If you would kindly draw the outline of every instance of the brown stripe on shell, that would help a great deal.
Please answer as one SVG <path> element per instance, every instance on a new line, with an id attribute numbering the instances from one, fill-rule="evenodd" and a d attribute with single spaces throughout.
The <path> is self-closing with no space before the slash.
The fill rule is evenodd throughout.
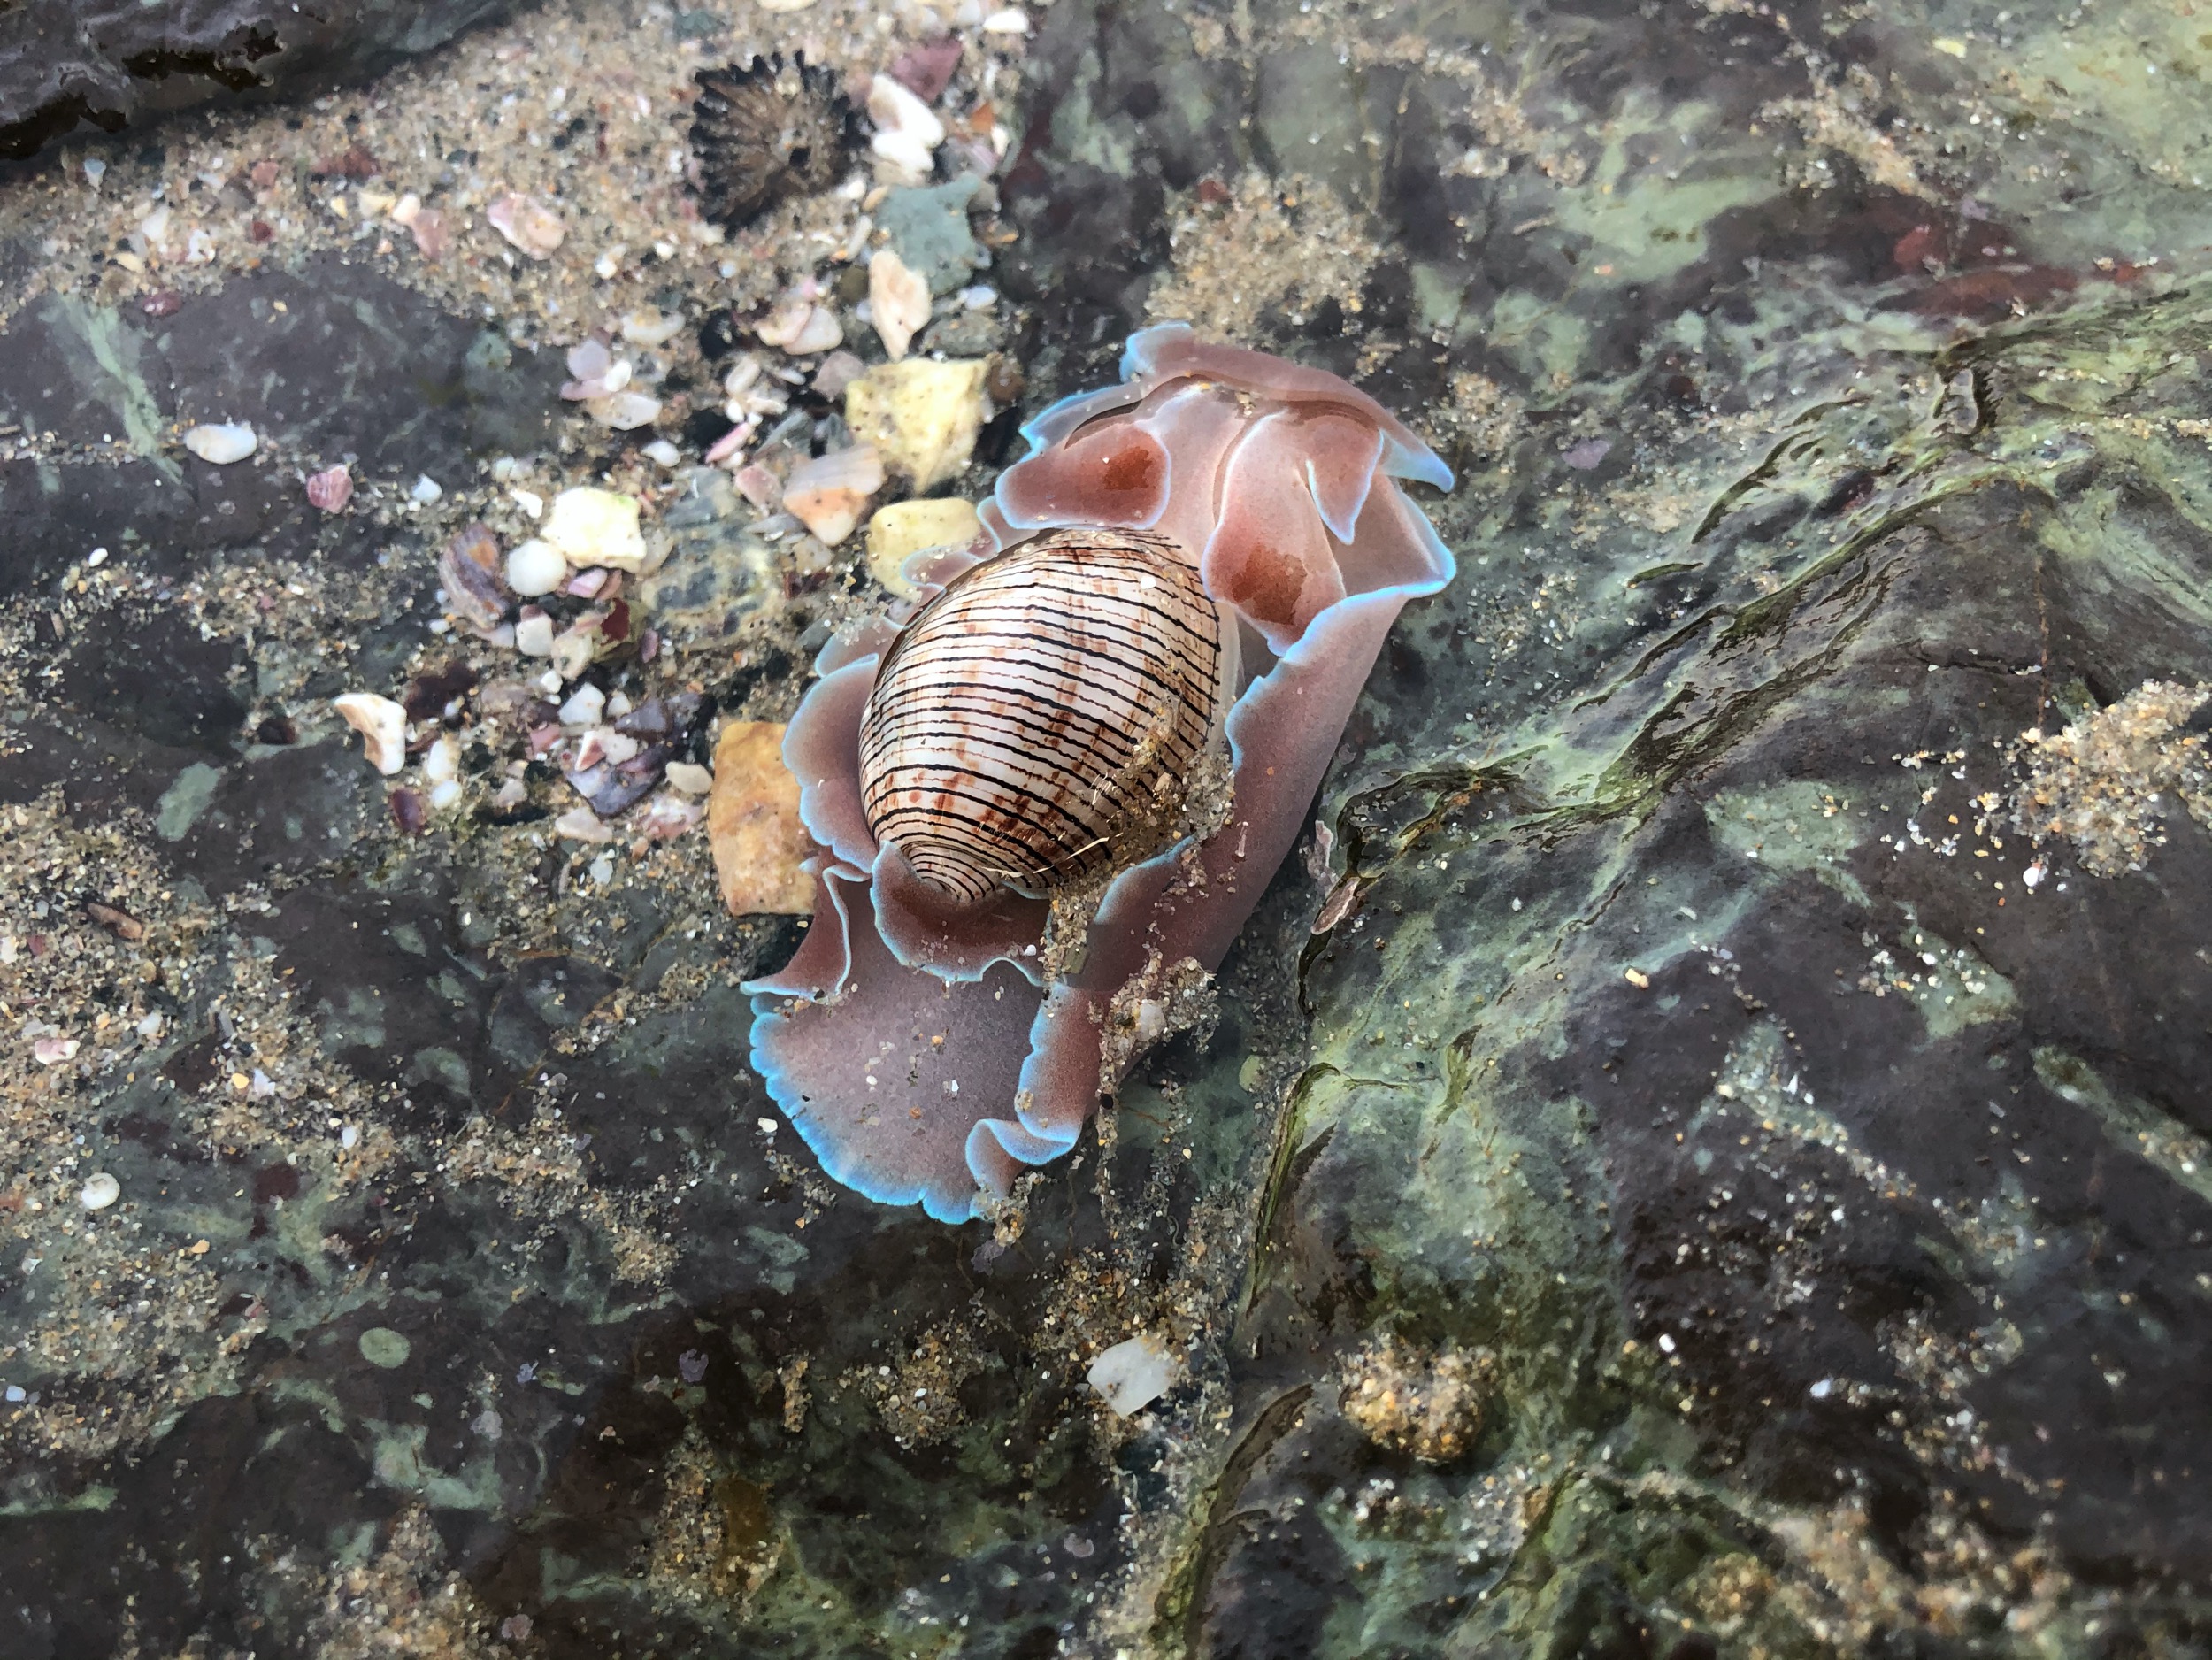
<path id="1" fill-rule="evenodd" d="M 1223 648 L 1219 611 L 1202 589 L 1194 564 L 1167 539 L 1122 531 L 1085 529 L 1048 533 L 963 573 L 913 618 L 884 655 L 863 719 L 860 750 L 863 807 L 878 839 L 897 846 L 924 880 L 949 895 L 979 900 L 1000 887 L 1047 894 L 1149 856 L 1181 834 L 1187 793 L 1217 728 Z"/>

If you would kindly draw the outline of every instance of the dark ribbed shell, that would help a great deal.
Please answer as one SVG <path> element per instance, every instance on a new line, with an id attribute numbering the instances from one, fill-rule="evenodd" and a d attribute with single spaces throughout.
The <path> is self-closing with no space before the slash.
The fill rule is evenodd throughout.
<path id="1" fill-rule="evenodd" d="M 1185 796 L 1215 734 L 1221 688 L 1222 625 L 1192 563 L 1164 540 L 1116 531 L 1051 532 L 964 573 L 912 619 L 883 657 L 863 719 L 860 756 L 864 809 L 878 837 L 898 847 L 925 881 L 946 894 L 976 900 L 1000 888 L 1046 894 L 1148 856 L 1181 834 Z"/>
<path id="2" fill-rule="evenodd" d="M 839 181 L 856 127 L 849 106 L 831 74 L 795 56 L 788 72 L 780 55 L 699 72 L 690 143 L 700 165 L 701 190 L 709 218 L 735 230 L 787 198 L 822 192 Z"/>

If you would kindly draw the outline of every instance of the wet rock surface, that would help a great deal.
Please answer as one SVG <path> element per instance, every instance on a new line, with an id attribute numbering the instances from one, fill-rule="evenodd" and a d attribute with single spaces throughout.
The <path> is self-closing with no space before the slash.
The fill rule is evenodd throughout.
<path id="1" fill-rule="evenodd" d="M 28 157 L 47 142 L 88 126 L 113 134 L 159 114 L 218 100 L 234 100 L 373 74 L 402 58 L 433 50 L 468 27 L 508 11 L 502 0 L 461 0 L 367 7 L 280 5 L 251 0 L 203 5 L 174 4 L 73 4 L 66 0 L 24 0 L 0 12 L 0 158 Z"/>
<path id="2" fill-rule="evenodd" d="M 2212 296 L 2200 211 L 2185 159 L 2211 47 L 2179 34 L 2125 96 L 2106 89 L 2133 36 L 2079 15 L 1710 12 L 1102 8 L 1061 0 L 1034 19 L 995 262 L 1025 411 L 1106 377 L 1125 334 L 1164 310 L 1353 378 L 1431 435 L 1462 476 L 1434 513 L 1461 578 L 1400 624 L 1317 809 L 1321 836 L 1280 872 L 1223 975 L 1220 1019 L 1156 1055 L 1003 1238 L 870 1205 L 826 1182 L 747 1070 L 742 980 L 790 954 L 795 922 L 722 915 L 703 833 L 622 863 L 488 811 L 405 835 L 327 697 L 434 679 L 459 638 L 427 635 L 446 527 L 397 504 L 411 480 L 553 445 L 557 351 L 323 255 L 228 277 L 173 316 L 50 294 L 0 328 L 1 422 L 53 437 L 0 462 L 0 930 L 9 1172 L 0 1183 L 0 1654 L 406 1652 L 1304 1656 L 2188 1655 L 2208 1641 L 2203 1301 L 2212 1282 L 2208 826 L 2131 775 L 2093 781 L 2160 829 L 2118 874 L 2019 805 L 2039 735 L 2124 710 L 2142 684 L 2212 682 Z M 835 568 L 755 530 L 710 473 L 666 508 L 671 563 L 644 588 L 721 711 L 781 719 L 838 603 Z M 1083 1381 L 1101 1350 L 1141 1334 L 1164 1343 L 1181 1380 L 1125 1419 Z M 196 420 L 250 420 L 282 461 L 208 466 L 173 438 Z M 311 510 L 301 476 L 350 455 L 378 512 Z M 980 439 L 971 500 L 1008 454 L 1011 427 Z M 122 1199 L 94 1216 L 74 1196 L 97 1170 Z M 320 641 L 287 619 L 319 588 Z"/>

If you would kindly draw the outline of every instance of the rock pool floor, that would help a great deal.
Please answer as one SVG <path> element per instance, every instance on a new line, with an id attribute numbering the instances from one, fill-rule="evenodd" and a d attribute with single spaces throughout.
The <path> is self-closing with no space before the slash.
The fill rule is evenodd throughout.
<path id="1" fill-rule="evenodd" d="M 1052 3 L 1024 19 L 837 4 L 688 10 L 588 0 L 480 28 L 363 87 L 61 140 L 0 176 L 0 1656 L 576 1655 L 2192 1655 L 2212 1639 L 2204 1302 L 2212 1293 L 2212 849 L 2201 811 L 2212 593 L 2212 16 L 2200 6 L 1194 4 Z M 513 668 L 443 616 L 438 556 L 471 521 L 521 540 L 533 498 L 592 483 L 638 495 L 667 545 L 656 658 L 621 665 L 629 689 L 780 719 L 826 629 L 880 596 L 862 546 L 767 538 L 701 460 L 740 320 L 811 275 L 861 358 L 870 177 L 718 239 L 692 209 L 683 155 L 693 70 L 779 48 L 861 80 L 951 32 L 943 168 L 990 165 L 954 251 L 994 302 L 944 305 L 919 348 L 998 359 L 1006 411 L 1100 381 L 1129 330 L 1164 314 L 1349 374 L 1432 437 L 1461 477 L 1433 511 L 1463 574 L 1400 625 L 1317 810 L 1328 835 L 1282 872 L 1225 972 L 1218 1024 L 1156 1056 L 1004 1239 L 872 1206 L 824 1181 L 747 1072 L 743 980 L 792 949 L 795 924 L 724 913 L 704 835 L 565 842 L 561 779 L 470 757 L 466 806 L 408 834 L 328 700 L 355 689 L 435 699 Z M 635 356 L 663 411 L 617 434 L 557 395 L 579 336 L 650 309 L 687 327 Z M 1130 1419 L 1082 1382 L 1101 1349 L 1143 1332 L 1173 1345 L 1186 1380 Z M 565 234 L 539 259 L 486 221 L 508 192 L 550 203 Z M 207 420 L 252 422 L 256 455 L 219 468 L 179 442 Z M 948 488 L 975 500 L 1010 451 L 1008 414 Z M 343 460 L 357 490 L 342 513 L 310 506 L 303 479 Z M 440 238 L 391 218 L 411 193 Z"/>

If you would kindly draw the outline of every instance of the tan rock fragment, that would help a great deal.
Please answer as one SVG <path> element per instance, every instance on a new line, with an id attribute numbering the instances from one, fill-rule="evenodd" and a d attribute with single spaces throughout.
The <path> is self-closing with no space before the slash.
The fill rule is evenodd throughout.
<path id="1" fill-rule="evenodd" d="M 713 788 L 708 804 L 708 829 L 723 899 L 732 914 L 808 914 L 813 910 L 814 883 L 799 866 L 814 848 L 799 818 L 799 786 L 782 759 L 783 725 L 772 722 L 732 721 L 722 728 L 716 748 Z"/>
<path id="2" fill-rule="evenodd" d="M 589 487 L 576 487 L 558 493 L 541 532 L 542 539 L 579 570 L 596 566 L 631 572 L 641 571 L 647 560 L 647 549 L 640 527 L 640 503 L 622 493 Z"/>
<path id="3" fill-rule="evenodd" d="M 965 546 L 983 529 L 973 504 L 956 497 L 911 500 L 888 504 L 878 510 L 868 522 L 866 543 L 870 573 L 881 586 L 904 599 L 918 592 L 916 585 L 906 578 L 901 567 L 912 554 L 932 549 Z"/>
<path id="4" fill-rule="evenodd" d="M 962 472 L 968 465 L 985 415 L 988 360 L 912 358 L 872 368 L 849 384 L 845 395 L 846 419 L 857 442 L 874 445 L 889 472 L 908 476 L 917 490 L 926 490 Z"/>

